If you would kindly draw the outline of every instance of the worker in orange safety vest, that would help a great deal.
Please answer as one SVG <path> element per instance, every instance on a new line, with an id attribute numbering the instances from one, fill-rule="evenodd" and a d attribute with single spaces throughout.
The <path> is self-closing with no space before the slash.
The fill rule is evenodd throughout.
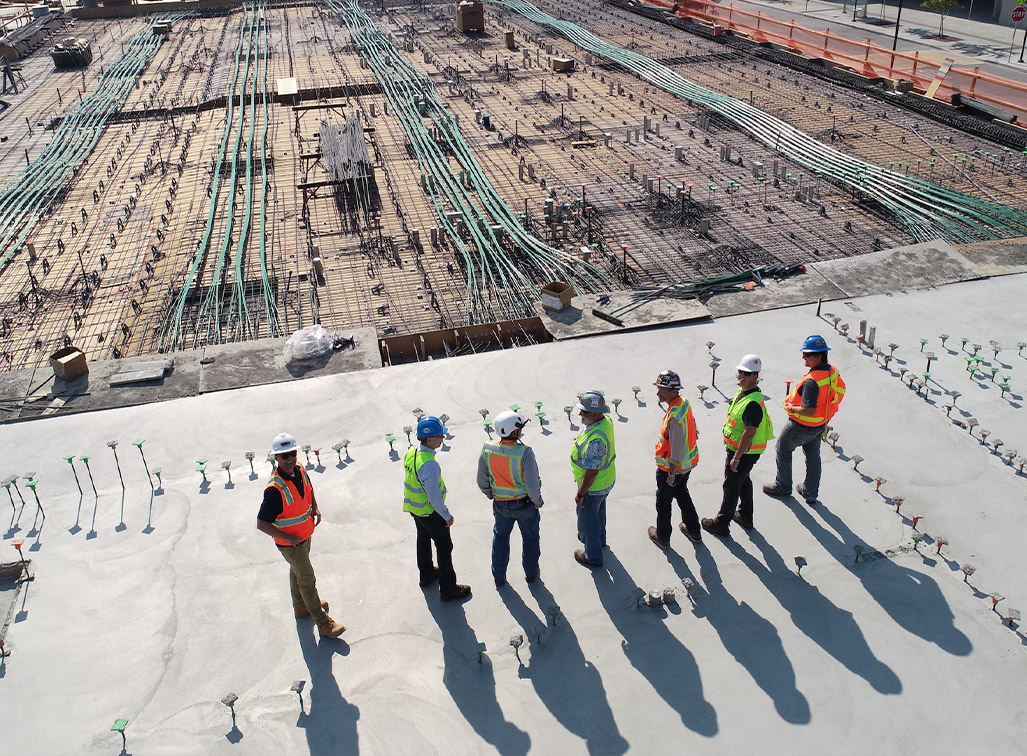
<path id="1" fill-rule="evenodd" d="M 484 445 L 479 461 L 477 476 L 477 486 L 493 503 L 494 524 L 492 551 L 492 570 L 497 588 L 505 585 L 510 552 L 510 536 L 515 524 L 519 527 L 522 541 L 522 565 L 527 583 L 531 583 L 538 577 L 540 552 L 540 509 L 543 505 L 540 477 L 533 450 L 521 440 L 524 427 L 529 420 L 510 410 L 497 414 L 493 424 L 501 439 L 497 442 L 489 442 Z"/>
<path id="2" fill-rule="evenodd" d="M 280 552 L 290 566 L 290 587 L 295 618 L 312 617 L 322 637 L 336 638 L 347 629 L 328 615 L 328 603 L 320 599 L 316 586 L 316 577 L 309 558 L 312 536 L 316 526 L 321 523 L 321 515 L 309 477 L 297 461 L 297 442 L 293 436 L 282 432 L 276 436 L 271 446 L 276 466 L 264 490 L 263 501 L 257 516 L 257 529 L 273 538 Z"/>
<path id="3" fill-rule="evenodd" d="M 775 483 L 762 486 L 764 493 L 778 498 L 790 496 L 792 484 L 792 454 L 797 447 L 802 447 L 806 460 L 806 474 L 804 482 L 796 487 L 796 492 L 810 507 L 817 503 L 822 468 L 820 448 L 828 423 L 835 414 L 845 394 L 846 386 L 837 369 L 828 363 L 828 345 L 821 335 L 810 335 L 802 344 L 802 357 L 808 372 L 802 377 L 785 400 L 784 407 L 789 419 L 777 442 L 776 451 L 777 472 Z"/>
<path id="4" fill-rule="evenodd" d="M 661 426 L 655 450 L 657 492 L 656 497 L 657 524 L 648 528 L 649 538 L 659 547 L 665 549 L 670 547 L 671 525 L 671 502 L 676 499 L 681 512 L 679 530 L 693 542 L 702 542 L 699 518 L 687 487 L 688 478 L 699 459 L 696 425 L 690 403 L 680 395 L 681 385 L 679 375 L 671 370 L 663 370 L 653 384 L 656 388 L 659 402 L 667 407 Z"/>

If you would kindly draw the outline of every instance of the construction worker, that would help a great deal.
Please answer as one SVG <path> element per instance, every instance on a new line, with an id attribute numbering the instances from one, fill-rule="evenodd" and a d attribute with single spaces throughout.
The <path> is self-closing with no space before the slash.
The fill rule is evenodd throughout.
<path id="1" fill-rule="evenodd" d="M 416 430 L 418 445 L 409 447 L 404 458 L 405 486 L 403 510 L 411 514 L 417 527 L 416 555 L 421 587 L 427 587 L 438 577 L 441 601 L 467 598 L 471 593 L 469 586 L 457 584 L 452 561 L 453 544 L 450 531 L 455 519 L 446 506 L 447 489 L 434 451 L 442 445 L 447 430 L 436 416 L 427 416 L 418 421 Z M 434 542 L 439 567 L 433 566 L 431 545 Z"/>
<path id="2" fill-rule="evenodd" d="M 294 437 L 286 433 L 280 433 L 274 438 L 272 448 L 276 467 L 264 490 L 263 501 L 257 516 L 257 529 L 273 538 L 280 552 L 290 566 L 290 587 L 295 618 L 312 617 L 322 637 L 337 638 L 347 629 L 327 614 L 329 603 L 320 599 L 316 586 L 316 577 L 309 558 L 313 531 L 322 518 L 309 477 L 297 462 L 297 443 Z"/>
<path id="3" fill-rule="evenodd" d="M 648 529 L 649 538 L 660 548 L 666 549 L 670 547 L 671 525 L 671 501 L 676 499 L 681 512 L 680 531 L 694 542 L 702 542 L 699 519 L 687 487 L 687 483 L 691 470 L 698 462 L 697 431 L 690 403 L 680 395 L 681 383 L 677 372 L 665 370 L 660 373 L 655 382 L 659 403 L 667 405 L 655 449 L 657 490 L 656 495 L 657 525 Z"/>
<path id="4" fill-rule="evenodd" d="M 479 461 L 476 483 L 484 495 L 493 501 L 494 524 L 492 550 L 492 571 L 497 588 L 505 584 L 510 552 L 510 535 L 515 524 L 519 527 L 522 541 L 522 565 L 527 583 L 533 582 L 539 574 L 540 540 L 540 509 L 543 505 L 539 473 L 533 450 L 521 441 L 523 429 L 529 420 L 510 410 L 497 414 L 494 420 L 494 427 L 501 440 L 497 443 L 489 442 L 484 445 Z"/>
<path id="5" fill-rule="evenodd" d="M 753 488 L 749 473 L 765 449 L 768 441 L 774 437 L 771 421 L 765 407 L 764 397 L 757 387 L 762 364 L 760 358 L 752 353 L 743 357 L 737 368 L 738 389 L 730 404 L 726 421 L 723 427 L 723 435 L 727 452 L 722 504 L 716 517 L 702 519 L 701 524 L 704 529 L 716 535 L 726 537 L 730 535 L 729 524 L 733 520 L 745 529 L 753 528 Z"/>
<path id="6" fill-rule="evenodd" d="M 571 467 L 577 486 L 576 497 L 578 538 L 585 547 L 574 552 L 574 557 L 580 564 L 590 567 L 601 567 L 603 562 L 602 549 L 606 544 L 606 499 L 616 480 L 614 427 L 609 417 L 609 409 L 602 394 L 597 391 L 591 391 L 582 395 L 576 406 L 584 428 L 574 441 L 571 452 Z"/>
<path id="7" fill-rule="evenodd" d="M 797 447 L 802 447 L 806 461 L 806 474 L 804 482 L 796 487 L 796 491 L 810 507 L 817 503 L 822 468 L 820 449 L 827 424 L 837 411 L 845 393 L 845 384 L 836 368 L 828 363 L 829 347 L 823 337 L 815 334 L 806 338 L 802 345 L 802 356 L 807 372 L 785 399 L 784 407 L 789 419 L 776 445 L 777 472 L 775 483 L 762 486 L 765 494 L 776 497 L 786 497 L 790 495 L 792 483 L 792 454 Z"/>

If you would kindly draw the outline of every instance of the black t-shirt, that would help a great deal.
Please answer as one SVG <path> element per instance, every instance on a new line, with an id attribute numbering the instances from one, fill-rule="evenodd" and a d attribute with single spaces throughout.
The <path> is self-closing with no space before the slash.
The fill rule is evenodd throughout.
<path id="1" fill-rule="evenodd" d="M 264 497 L 256 519 L 262 521 L 272 523 L 280 516 L 284 508 L 284 503 L 281 493 L 277 488 L 270 486 L 264 490 Z M 291 478 L 282 477 L 292 482 L 303 497 L 305 488 L 303 480 L 303 474 L 301 468 L 297 465 Z"/>
<path id="2" fill-rule="evenodd" d="M 742 419 L 744 426 L 757 427 L 762 423 L 764 415 L 764 409 L 756 402 L 749 402 L 743 412 Z M 759 390 L 758 387 L 741 394 L 738 400 L 754 392 Z"/>

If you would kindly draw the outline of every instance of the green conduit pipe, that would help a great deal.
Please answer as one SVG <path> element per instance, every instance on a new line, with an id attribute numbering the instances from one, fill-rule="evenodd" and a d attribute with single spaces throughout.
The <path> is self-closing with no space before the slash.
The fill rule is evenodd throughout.
<path id="1" fill-rule="evenodd" d="M 572 23 L 555 19 L 524 0 L 485 0 L 510 9 L 539 24 L 552 29 L 583 49 L 614 62 L 665 91 L 701 104 L 718 113 L 776 152 L 839 186 L 865 195 L 884 208 L 886 218 L 903 226 L 918 241 L 927 241 L 940 237 L 952 243 L 994 239 L 1027 233 L 1027 225 L 1012 208 L 999 203 L 986 201 L 856 159 L 821 143 L 806 133 L 740 100 L 717 93 L 688 81 L 667 67 L 634 52 L 611 45 Z"/>
<path id="2" fill-rule="evenodd" d="M 152 31 L 154 24 L 168 21 L 175 22 L 187 17 L 187 12 L 155 14 L 147 26 L 127 43 L 123 52 L 102 74 L 95 88 L 78 103 L 73 106 L 57 128 L 51 141 L 33 163 L 20 171 L 0 190 L 0 271 L 5 267 L 32 231 L 37 221 L 48 213 L 53 204 L 95 147 L 112 115 L 121 110 L 128 95 L 165 39 Z"/>
<path id="3" fill-rule="evenodd" d="M 505 317 L 519 317 L 532 311 L 538 295 L 531 278 L 522 271 L 523 267 L 539 278 L 552 278 L 569 282 L 576 289 L 606 290 L 618 285 L 594 267 L 540 241 L 525 230 L 490 182 L 456 127 L 455 122 L 435 94 L 433 81 L 408 62 L 352 0 L 328 0 L 328 4 L 349 30 L 354 45 L 378 79 L 413 148 L 420 169 L 430 183 L 428 194 L 443 231 L 463 258 L 467 272 L 465 310 L 469 322 L 484 322 Z M 527 259 L 515 261 L 506 253 L 491 225 L 495 224 L 516 243 Z M 456 179 L 447 150 L 465 170 L 470 188 L 465 187 Z M 447 212 L 455 212 L 467 230 L 470 244 L 463 242 Z M 478 228 L 477 218 L 492 219 L 483 229 Z M 429 125 L 434 126 L 437 138 L 445 144 L 445 150 L 430 132 Z"/>

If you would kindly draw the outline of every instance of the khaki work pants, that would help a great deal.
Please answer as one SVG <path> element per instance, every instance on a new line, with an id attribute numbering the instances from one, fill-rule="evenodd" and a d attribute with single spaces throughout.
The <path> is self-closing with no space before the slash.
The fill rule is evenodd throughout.
<path id="1" fill-rule="evenodd" d="M 306 606 L 314 623 L 320 625 L 328 619 L 328 615 L 322 607 L 320 598 L 316 586 L 316 577 L 309 558 L 312 537 L 295 546 L 276 546 L 290 566 L 290 589 L 294 607 Z"/>

